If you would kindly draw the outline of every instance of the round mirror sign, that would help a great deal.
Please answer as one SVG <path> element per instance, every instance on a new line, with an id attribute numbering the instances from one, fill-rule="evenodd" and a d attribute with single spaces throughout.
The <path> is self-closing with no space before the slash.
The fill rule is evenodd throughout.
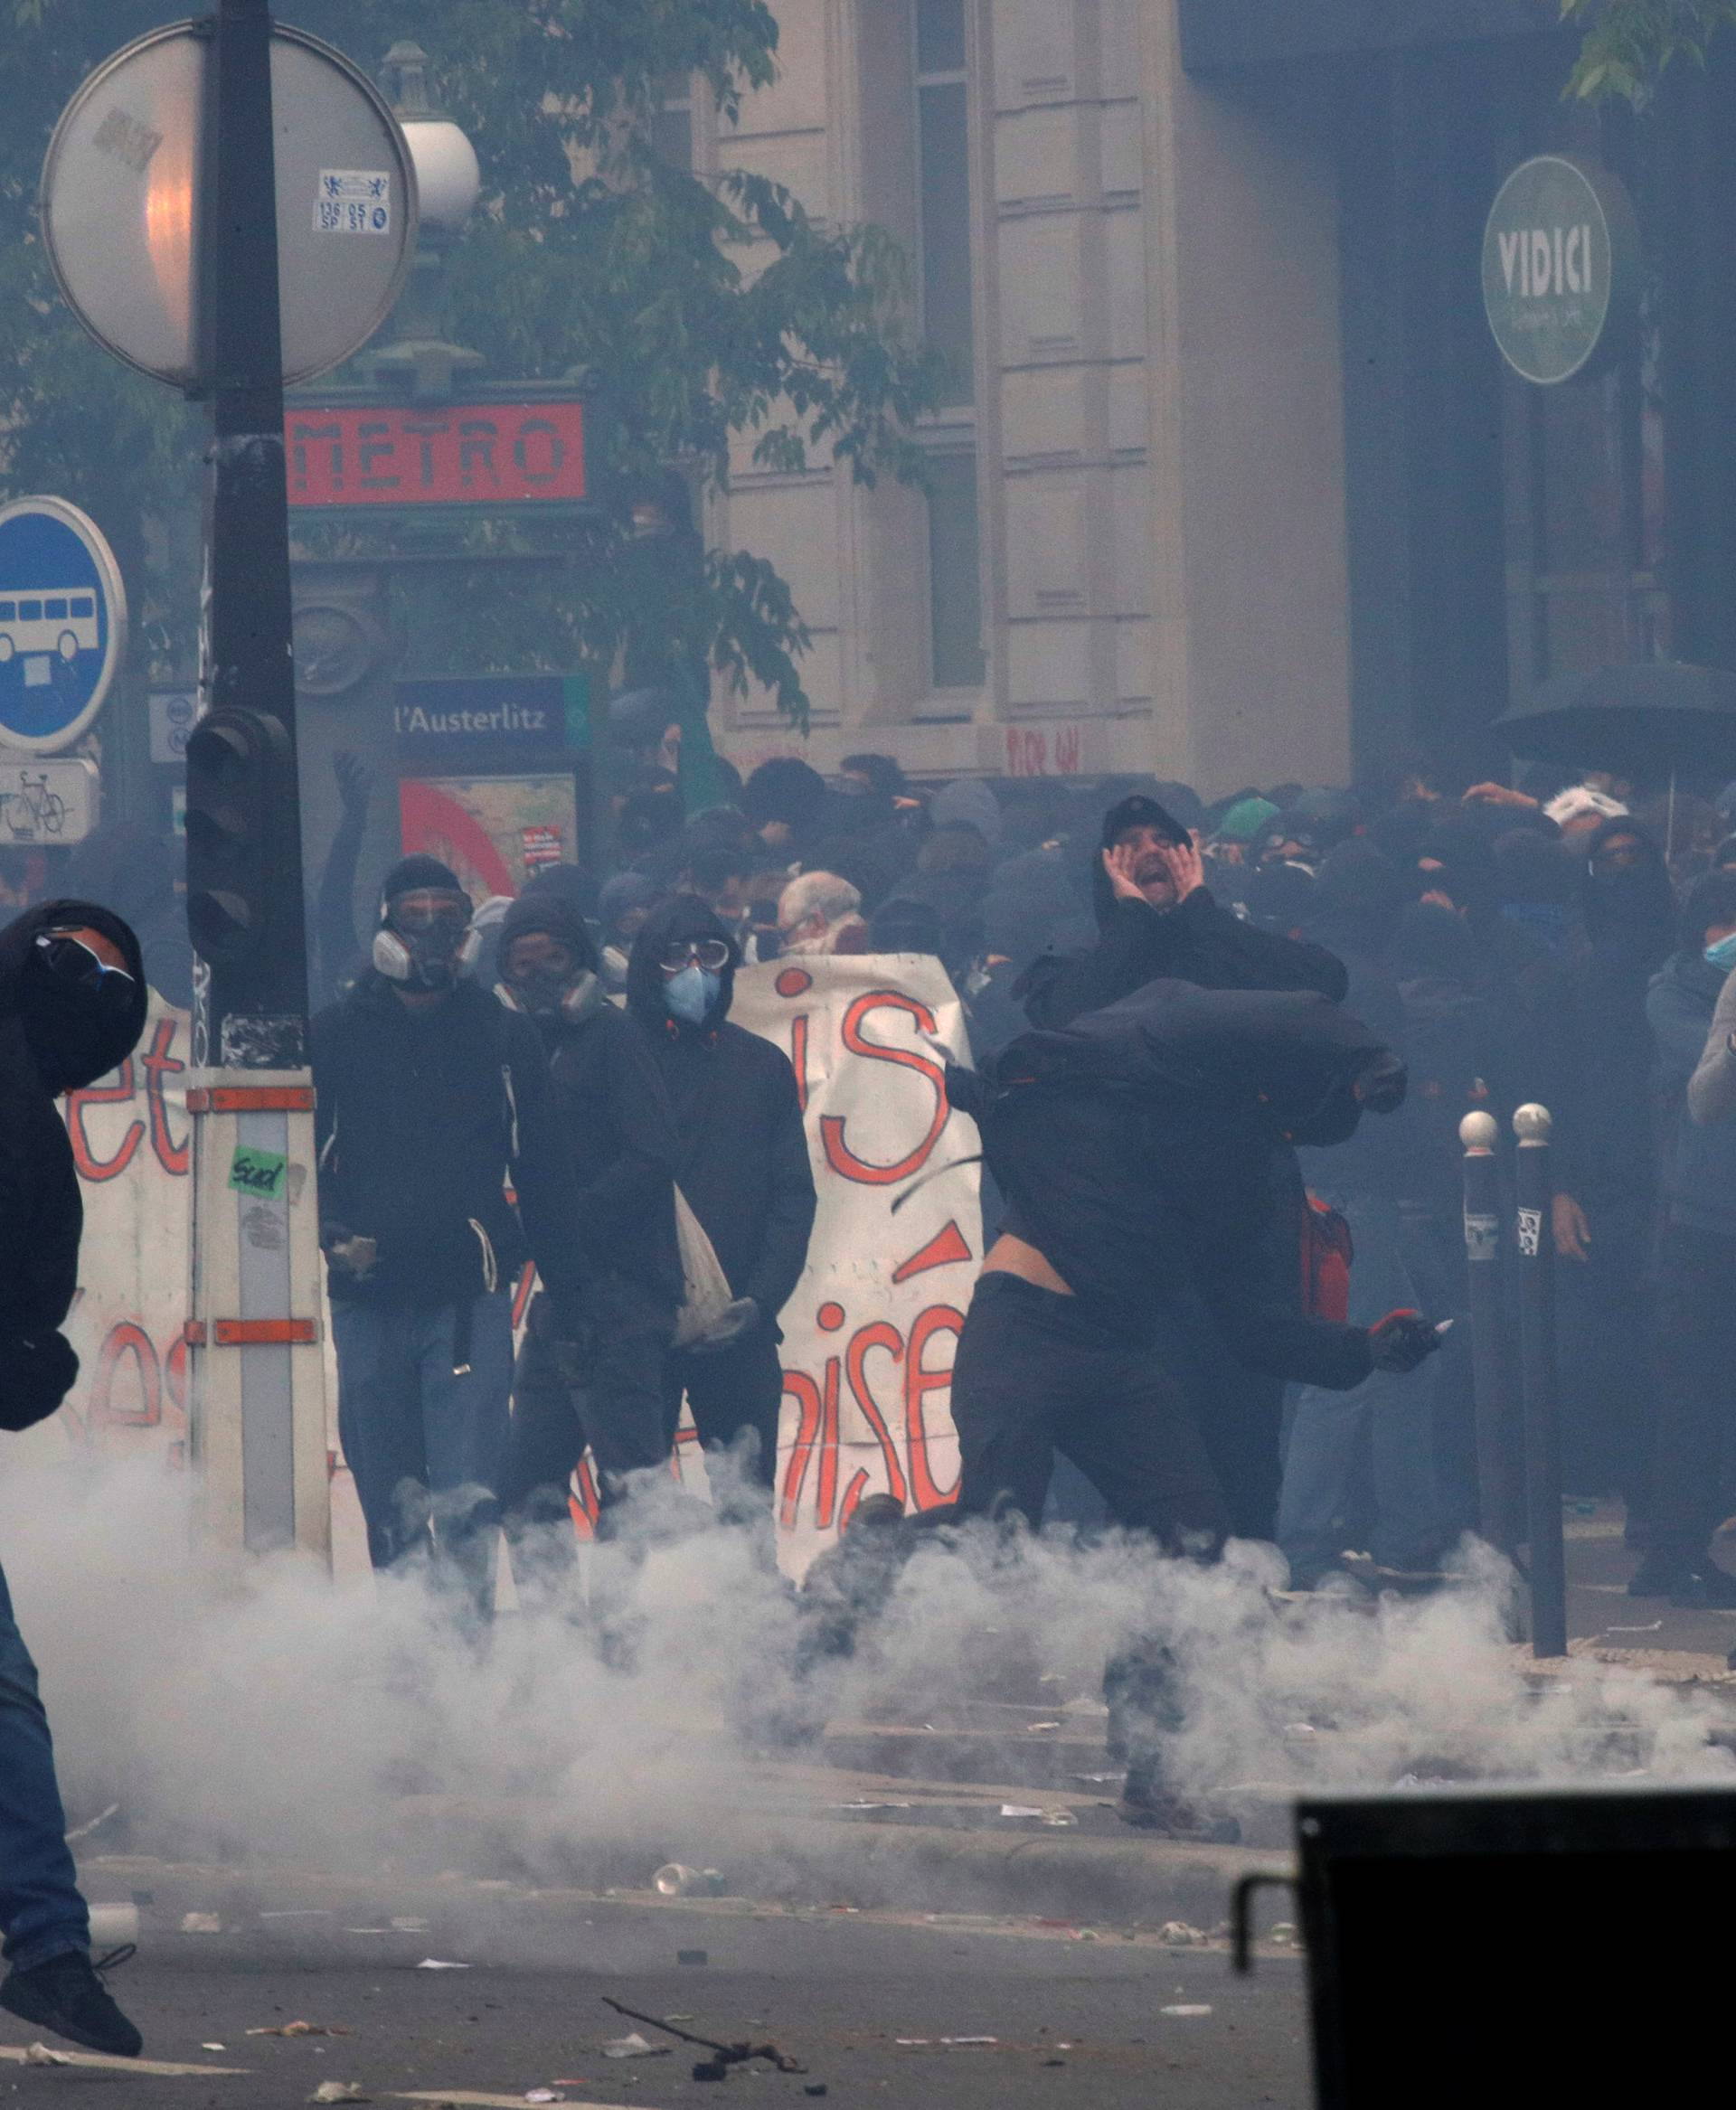
<path id="1" fill-rule="evenodd" d="M 1510 366 L 1525 380 L 1542 385 L 1559 385 L 1616 356 L 1628 342 L 1638 311 L 1638 242 L 1633 213 L 1624 188 L 1609 173 L 1578 158 L 1551 155 L 1531 159 L 1514 172 L 1502 187 L 1489 218 L 1483 244 L 1482 276 L 1486 310 L 1498 347 Z"/>

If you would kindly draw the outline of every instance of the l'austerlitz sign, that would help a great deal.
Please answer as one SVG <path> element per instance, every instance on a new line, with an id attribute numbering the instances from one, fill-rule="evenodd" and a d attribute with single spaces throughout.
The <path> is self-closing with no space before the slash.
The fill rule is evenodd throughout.
<path id="1" fill-rule="evenodd" d="M 1490 213 L 1483 244 L 1482 283 L 1489 325 L 1505 360 L 1523 379 L 1540 385 L 1557 385 L 1600 367 L 1627 346 L 1639 312 L 1638 236 L 1631 204 L 1618 179 L 1590 162 L 1551 154 L 1526 162 L 1507 178 Z"/>
<path id="2" fill-rule="evenodd" d="M 288 503 L 292 507 L 351 506 L 574 504 L 589 498 L 584 407 L 579 400 L 426 406 L 392 405 L 291 408 L 285 419 Z"/>

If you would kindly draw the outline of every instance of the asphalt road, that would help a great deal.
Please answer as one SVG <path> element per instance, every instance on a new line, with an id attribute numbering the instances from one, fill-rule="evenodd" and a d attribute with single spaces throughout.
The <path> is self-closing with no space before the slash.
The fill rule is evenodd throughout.
<path id="1" fill-rule="evenodd" d="M 374 2103 L 520 2104 L 548 2087 L 571 2105 L 634 2105 L 648 2110 L 733 2099 L 763 2105 L 873 2105 L 879 2110 L 997 2110 L 1162 2103 L 1167 2110 L 1307 2109 L 1303 1969 L 1294 1955 L 1270 1954 L 1251 1980 L 1236 1980 L 1222 1949 L 1172 1949 L 1105 1930 L 1093 1938 L 1010 1921 L 913 1922 L 884 1915 L 756 1911 L 725 1917 L 600 1899 L 560 1933 L 545 1969 L 477 1964 L 467 1971 L 420 1971 L 409 1959 L 419 1943 L 349 1935 L 331 1923 L 278 1921 L 268 1934 L 147 1936 L 114 1986 L 146 2036 L 146 2059 L 184 2070 L 21 2066 L 0 2051 L 0 2089 L 12 2102 L 185 2110 L 272 2110 L 309 2102 L 323 2081 L 354 2084 Z M 693 2079 L 693 2051 L 610 2060 L 600 2048 L 636 2027 L 603 2006 L 604 1993 L 721 2041 L 770 2039 L 805 2066 L 799 2076 L 739 2068 L 722 2085 Z M 349 2036 L 249 2037 L 248 2033 L 297 2021 L 345 2029 Z M 0 2045 L 24 2046 L 28 2035 L 16 2024 L 0 2031 Z M 679 1964 L 680 1949 L 703 1951 L 704 1964 Z M 1207 2007 L 1208 2014 L 1165 2014 L 1174 2006 Z"/>

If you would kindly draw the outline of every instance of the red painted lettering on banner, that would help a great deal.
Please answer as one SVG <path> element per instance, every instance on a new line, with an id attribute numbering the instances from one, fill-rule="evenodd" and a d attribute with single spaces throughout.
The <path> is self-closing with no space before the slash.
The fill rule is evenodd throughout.
<path id="1" fill-rule="evenodd" d="M 939 1506 L 955 1499 L 958 1484 L 944 1491 L 935 1484 L 929 1465 L 925 1401 L 929 1392 L 951 1389 L 951 1364 L 944 1370 L 929 1370 L 924 1360 L 929 1342 L 939 1334 L 957 1336 L 963 1331 L 964 1314 L 950 1306 L 935 1305 L 922 1311 L 911 1330 L 905 1372 L 906 1447 L 910 1462 L 912 1496 L 918 1511 Z"/>
<path id="2" fill-rule="evenodd" d="M 186 1064 L 170 1054 L 179 1021 L 172 1017 L 160 1017 L 154 1027 L 149 1050 L 139 1059 L 146 1076 L 146 1092 L 153 1152 L 165 1171 L 175 1177 L 185 1177 L 190 1170 L 190 1135 L 177 1144 L 169 1122 L 165 1078 L 184 1076 Z"/>
<path id="3" fill-rule="evenodd" d="M 291 507 L 428 504 L 572 503 L 587 499 L 584 408 L 580 401 L 472 405 L 429 410 L 395 405 L 360 409 L 292 410 L 285 419 L 288 501 Z"/>
<path id="4" fill-rule="evenodd" d="M 67 1125 L 79 1175 L 89 1182 L 103 1183 L 119 1177 L 130 1165 L 147 1130 L 143 1119 L 131 1122 L 113 1156 L 105 1160 L 97 1155 L 84 1126 L 84 1113 L 92 1107 L 127 1105 L 135 1095 L 135 1071 L 130 1057 L 120 1067 L 118 1081 L 113 1085 L 92 1087 L 68 1094 L 64 1102 Z"/>
<path id="5" fill-rule="evenodd" d="M 867 1380 L 864 1365 L 867 1355 L 878 1348 L 891 1354 L 895 1363 L 903 1360 L 904 1342 L 897 1328 L 886 1321 L 879 1321 L 862 1328 L 852 1339 L 847 1352 L 846 1371 L 852 1395 L 880 1446 L 886 1465 L 889 1493 L 902 1505 L 907 1502 L 907 1484 L 890 1431 Z"/>
<path id="6" fill-rule="evenodd" d="M 88 1421 L 92 1431 L 106 1426 L 156 1427 L 161 1419 L 161 1374 L 156 1348 L 143 1327 L 129 1320 L 114 1325 L 104 1342 L 91 1388 Z M 136 1368 L 139 1403 L 135 1407 L 118 1407 L 114 1395 L 118 1365 L 128 1358 Z"/>
<path id="7" fill-rule="evenodd" d="M 783 1373 L 783 1394 L 796 1399 L 799 1419 L 787 1469 L 779 1519 L 785 1530 L 794 1527 L 806 1479 L 820 1434 L 822 1410 L 819 1387 L 804 1372 L 786 1370 Z"/>
<path id="8" fill-rule="evenodd" d="M 809 1019 L 807 1013 L 799 1013 L 791 1022 L 791 1059 L 796 1079 L 799 1105 L 804 1116 L 807 1110 L 808 1081 Z"/>
<path id="9" fill-rule="evenodd" d="M 826 1163 L 836 1174 L 862 1184 L 881 1186 L 900 1183 L 914 1175 L 926 1163 L 949 1117 L 943 1070 L 932 1059 L 914 1050 L 882 1046 L 863 1038 L 863 1026 L 877 1010 L 892 1010 L 908 1015 L 930 1037 L 937 1031 L 934 1015 L 924 1003 L 892 991 L 879 991 L 863 994 L 850 1003 L 840 1033 L 846 1050 L 871 1060 L 889 1063 L 921 1074 L 933 1087 L 935 1105 L 927 1133 L 914 1150 L 892 1164 L 878 1167 L 860 1158 L 846 1145 L 844 1116 L 823 1116 L 819 1124 Z"/>

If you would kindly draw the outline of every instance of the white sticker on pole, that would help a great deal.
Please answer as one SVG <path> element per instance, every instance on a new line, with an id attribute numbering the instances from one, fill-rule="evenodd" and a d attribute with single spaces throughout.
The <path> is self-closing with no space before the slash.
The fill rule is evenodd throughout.
<path id="1" fill-rule="evenodd" d="M 387 171 L 321 169 L 313 221 L 315 232 L 384 235 L 392 231 L 391 177 Z"/>

